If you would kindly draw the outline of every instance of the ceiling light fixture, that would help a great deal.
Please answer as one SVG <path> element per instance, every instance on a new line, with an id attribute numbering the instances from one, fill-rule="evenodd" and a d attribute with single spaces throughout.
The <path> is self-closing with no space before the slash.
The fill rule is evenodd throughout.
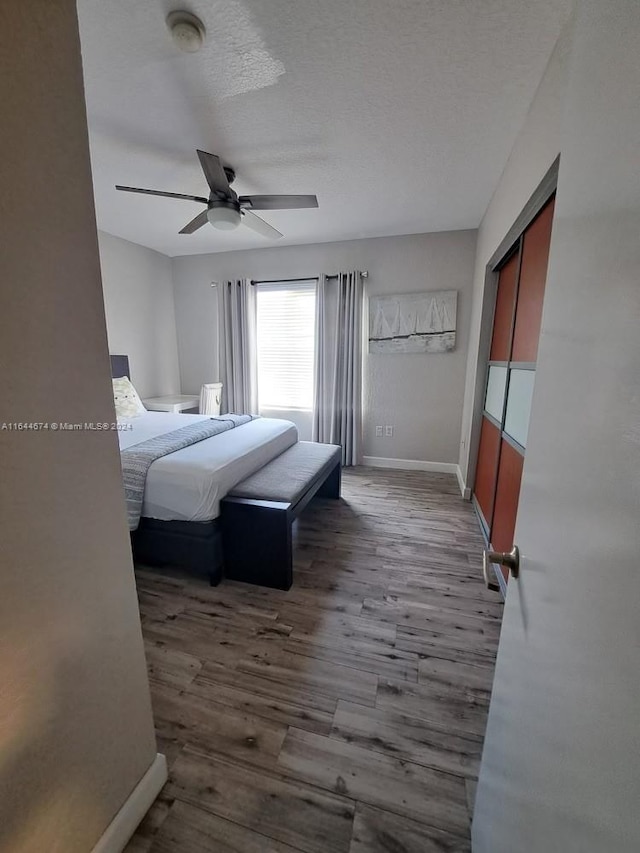
<path id="1" fill-rule="evenodd" d="M 223 201 L 211 202 L 207 212 L 207 219 L 213 227 L 219 230 L 234 230 L 241 224 L 241 216 L 239 208 L 234 203 Z"/>
<path id="2" fill-rule="evenodd" d="M 206 32 L 205 28 L 201 20 L 191 13 L 184 11 L 173 11 L 168 14 L 166 21 L 168 27 L 171 33 L 172 38 L 177 47 L 183 52 L 194 53 L 200 50 L 204 43 Z"/>

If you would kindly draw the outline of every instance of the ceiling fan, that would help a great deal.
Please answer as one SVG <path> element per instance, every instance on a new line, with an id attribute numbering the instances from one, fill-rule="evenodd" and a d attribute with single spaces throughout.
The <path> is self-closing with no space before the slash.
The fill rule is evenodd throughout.
<path id="1" fill-rule="evenodd" d="M 205 203 L 208 207 L 181 229 L 180 234 L 191 234 L 208 222 L 214 227 L 221 230 L 233 230 L 243 223 L 264 237 L 278 239 L 284 235 L 255 214 L 253 210 L 271 210 L 317 208 L 318 203 L 316 195 L 260 195 L 238 196 L 230 186 L 236 177 L 233 169 L 222 164 L 218 156 L 197 149 L 198 156 L 210 190 L 209 198 L 198 196 L 116 185 L 117 190 L 195 201 Z"/>

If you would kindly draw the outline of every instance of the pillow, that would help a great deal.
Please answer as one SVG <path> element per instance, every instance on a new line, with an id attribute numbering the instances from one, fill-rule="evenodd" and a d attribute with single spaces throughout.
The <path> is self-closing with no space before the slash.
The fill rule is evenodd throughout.
<path id="1" fill-rule="evenodd" d="M 113 390 L 116 414 L 117 418 L 126 418 L 135 417 L 145 412 L 146 410 L 140 398 L 130 381 L 127 377 L 113 378 Z"/>

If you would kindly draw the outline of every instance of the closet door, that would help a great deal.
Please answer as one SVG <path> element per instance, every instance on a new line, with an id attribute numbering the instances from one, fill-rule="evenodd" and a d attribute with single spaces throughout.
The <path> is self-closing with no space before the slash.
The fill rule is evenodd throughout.
<path id="1" fill-rule="evenodd" d="M 519 244 L 502 267 L 499 274 L 490 358 L 487 375 L 481 433 L 475 481 L 474 496 L 487 537 L 489 537 L 493 519 L 505 408 L 509 360 L 511 351 L 517 288 L 520 263 L 520 249 Z"/>
<path id="2" fill-rule="evenodd" d="M 474 489 L 474 501 L 491 547 L 499 552 L 512 549 L 533 392 L 554 206 L 553 198 L 525 231 L 499 271 L 491 350 L 487 373 L 481 432 Z M 505 580 L 509 573 L 504 569 Z"/>

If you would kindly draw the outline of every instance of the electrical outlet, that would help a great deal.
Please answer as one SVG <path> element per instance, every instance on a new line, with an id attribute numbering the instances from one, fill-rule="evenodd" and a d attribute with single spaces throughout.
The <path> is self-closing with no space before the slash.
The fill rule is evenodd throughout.
<path id="1" fill-rule="evenodd" d="M 393 426 L 391 425 L 386 425 L 385 428 L 385 436 L 388 437 L 392 437 L 393 435 Z"/>
<path id="2" fill-rule="evenodd" d="M 383 427 L 381 426 L 376 426 L 375 429 L 375 433 L 376 437 L 382 437 L 383 435 Z"/>

